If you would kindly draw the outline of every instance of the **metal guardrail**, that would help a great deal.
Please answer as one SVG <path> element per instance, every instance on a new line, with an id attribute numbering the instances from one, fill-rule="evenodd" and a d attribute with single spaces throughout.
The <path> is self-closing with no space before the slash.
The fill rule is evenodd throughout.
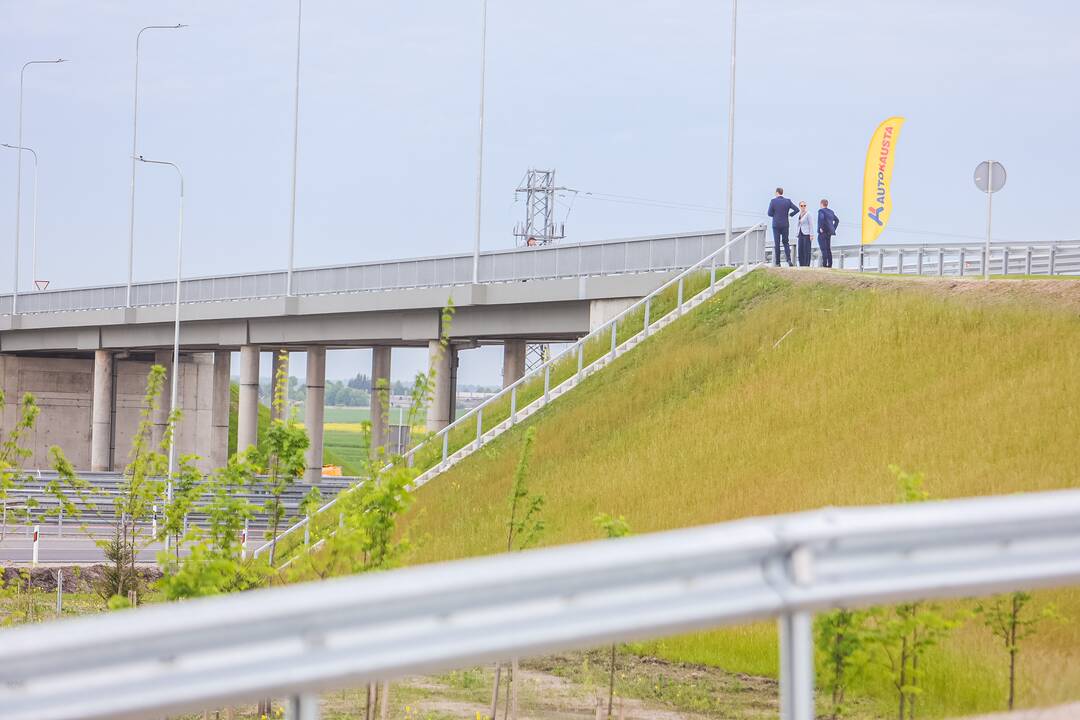
<path id="1" fill-rule="evenodd" d="M 868 246 L 833 246 L 834 268 L 889 274 L 912 274 L 930 276 L 979 276 L 983 274 L 985 247 L 983 243 L 932 243 L 928 244 L 876 244 Z M 990 252 L 990 274 L 995 275 L 1080 275 L 1080 241 L 1045 241 L 1041 242 L 992 244 Z M 767 240 L 765 254 L 768 262 L 775 263 L 771 240 Z M 820 262 L 820 252 L 815 245 L 812 249 L 812 265 L 817 266 Z M 791 259 L 796 260 L 794 246 Z"/>
<path id="2" fill-rule="evenodd" d="M 685 268 L 724 243 L 724 231 L 713 231 L 488 251 L 480 253 L 479 282 L 491 283 L 597 275 L 667 271 Z M 459 254 L 294 270 L 294 295 L 316 295 L 470 284 L 472 280 L 472 254 Z M 226 301 L 282 297 L 286 291 L 285 271 L 190 278 L 181 283 L 182 303 Z M 19 314 L 122 308 L 126 306 L 126 285 L 103 286 L 19 293 Z M 132 287 L 132 306 L 172 305 L 175 298 L 175 281 L 139 282 Z M 12 295 L 0 296 L 0 315 L 11 314 Z"/>
<path id="3" fill-rule="evenodd" d="M 290 718 L 318 718 L 318 691 L 489 661 L 776 617 L 779 623 L 781 712 L 789 720 L 812 720 L 814 714 L 812 613 L 833 608 L 893 603 L 923 598 L 969 596 L 1080 581 L 1080 490 L 875 507 L 831 509 L 453 562 L 17 628 L 0 633 L 0 702 L 6 720 L 122 720 L 196 711 L 273 696 L 290 696 Z"/>
<path id="4" fill-rule="evenodd" d="M 514 382 L 464 414 L 442 429 L 426 438 L 404 454 L 405 461 L 412 467 L 418 452 L 441 443 L 441 462 L 426 470 L 414 481 L 413 486 L 418 487 L 510 428 L 533 412 L 573 387 L 587 375 L 609 362 L 656 330 L 682 314 L 743 274 L 731 274 L 718 285 L 715 271 L 725 251 L 730 249 L 734 252 L 749 242 L 750 255 L 754 257 L 764 225 L 758 225 L 743 230 L 729 242 L 723 244 L 653 291 Z M 676 306 L 660 319 L 650 315 L 652 304 L 657 297 L 673 289 L 677 289 Z M 544 382 L 544 393 L 531 404 L 519 409 L 517 399 L 518 391 L 541 377 Z M 643 311 L 643 323 L 620 345 L 617 340 L 619 324 L 637 311 Z M 504 400 L 509 402 L 508 417 L 484 430 L 483 412 Z M 311 520 L 334 506 L 339 498 L 334 498 L 308 517 L 304 517 L 278 535 L 276 542 L 305 528 Z M 708 270 L 710 274 L 708 286 L 695 295 L 686 297 L 685 283 L 693 274 Z M 575 356 L 577 360 L 577 372 L 552 386 L 551 377 L 553 368 Z M 594 341 L 610 336 L 610 351 L 585 363 L 585 347 Z M 451 433 L 475 426 L 475 438 L 459 448 L 450 448 Z M 255 549 L 254 554 L 258 555 L 268 551 L 276 541 L 272 540 Z M 744 272 L 751 266 L 743 265 Z"/>

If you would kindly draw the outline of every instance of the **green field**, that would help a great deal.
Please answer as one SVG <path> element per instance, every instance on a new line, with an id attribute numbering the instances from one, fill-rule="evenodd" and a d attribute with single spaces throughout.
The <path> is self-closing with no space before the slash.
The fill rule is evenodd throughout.
<path id="1" fill-rule="evenodd" d="M 423 539 L 414 559 L 421 562 L 498 552 L 505 541 L 507 493 L 525 426 L 538 428 L 529 484 L 545 496 L 546 545 L 596 538 L 592 517 L 601 511 L 624 515 L 637 533 L 824 506 L 894 502 L 898 491 L 889 464 L 925 473 L 927 489 L 939 498 L 1080 486 L 1075 442 L 1080 424 L 1080 290 L 1076 283 L 994 283 L 864 278 L 844 274 L 756 272 L 585 382 L 582 386 L 420 490 L 408 532 Z M 1006 654 L 977 622 L 969 622 L 929 659 L 920 716 L 941 717 L 1003 708 Z M 1025 647 L 1020 665 L 1019 705 L 1048 704 L 1080 697 L 1080 591 L 1040 592 L 1073 621 L 1043 631 Z M 638 651 L 758 675 L 775 675 L 777 658 L 775 627 L 765 624 L 643 644 Z M 860 693 L 884 714 L 894 706 L 885 682 L 870 679 Z"/>

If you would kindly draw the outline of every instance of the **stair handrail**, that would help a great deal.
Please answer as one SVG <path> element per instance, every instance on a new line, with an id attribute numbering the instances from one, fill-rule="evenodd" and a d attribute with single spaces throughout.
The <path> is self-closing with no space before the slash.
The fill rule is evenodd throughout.
<path id="1" fill-rule="evenodd" d="M 620 321 L 652 301 L 656 297 L 669 289 L 680 285 L 691 275 L 709 266 L 713 271 L 718 266 L 717 259 L 723 252 L 747 238 L 752 233 L 765 227 L 765 223 L 758 223 L 748 228 L 625 309 L 567 347 L 561 352 L 545 361 L 513 383 L 507 386 L 438 431 L 430 435 L 401 456 L 410 467 L 417 452 L 431 443 L 448 437 L 449 433 L 470 421 L 475 422 L 475 417 L 486 407 L 510 395 L 521 386 L 541 377 L 553 366 L 591 341 L 605 334 L 610 334 Z M 268 540 L 253 551 L 253 557 L 267 551 L 277 541 L 303 528 L 310 520 L 332 507 L 340 497 L 340 493 L 322 506 L 284 530 L 275 537 Z M 381 468 L 380 473 L 389 469 L 395 463 L 389 462 Z M 359 482 L 342 492 L 351 492 L 363 483 Z M 743 264 L 749 265 L 749 246 Z M 672 311 L 676 311 L 682 304 L 678 304 Z"/>

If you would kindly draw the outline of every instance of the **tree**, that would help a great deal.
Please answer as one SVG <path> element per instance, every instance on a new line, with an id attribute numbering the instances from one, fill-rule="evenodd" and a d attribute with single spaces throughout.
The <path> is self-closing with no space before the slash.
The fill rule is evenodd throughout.
<path id="1" fill-rule="evenodd" d="M 847 694 L 852 682 L 862 671 L 869 660 L 869 634 L 866 626 L 868 613 L 842 609 L 817 617 L 816 643 L 819 657 L 817 665 L 821 687 L 831 698 L 831 720 L 835 720 L 848 713 Z"/>
<path id="2" fill-rule="evenodd" d="M 100 521 L 112 524 L 112 537 L 106 540 L 94 539 L 107 558 L 106 568 L 97 590 L 110 607 L 124 607 L 130 592 L 139 590 L 140 581 L 135 565 L 138 554 L 155 539 L 147 530 L 157 501 L 162 496 L 165 484 L 161 479 L 167 475 L 168 467 L 166 452 L 180 417 L 180 411 L 175 409 L 170 413 L 160 447 L 156 448 L 152 445 L 153 420 L 165 382 L 166 370 L 162 365 L 154 365 L 149 372 L 138 428 L 133 438 L 129 459 L 109 514 L 109 508 L 98 508 L 89 500 L 90 484 L 79 477 L 58 446 L 50 448 L 52 463 L 59 477 L 47 484 L 45 491 L 57 499 L 57 511 L 80 520 L 86 533 L 85 517 L 88 513 Z M 178 538 L 182 535 L 183 518 L 180 513 L 185 501 L 174 496 L 173 503 L 158 536 Z M 178 477 L 181 484 L 187 483 L 194 471 L 194 456 L 180 457 Z M 83 501 L 76 505 L 72 496 L 78 497 Z"/>
<path id="3" fill-rule="evenodd" d="M 270 573 L 270 568 L 262 558 L 247 558 L 238 539 L 247 520 L 251 518 L 255 507 L 241 495 L 255 483 L 256 465 L 252 458 L 254 451 L 249 450 L 232 456 L 225 467 L 217 469 L 211 476 L 205 489 L 206 503 L 203 508 L 209 522 L 206 533 L 194 528 L 191 534 L 189 550 L 182 558 L 163 553 L 158 558 L 164 575 L 158 585 L 167 600 L 206 596 L 245 590 L 261 585 Z"/>
<path id="4" fill-rule="evenodd" d="M 605 513 L 601 513 L 594 518 L 594 522 L 607 538 L 612 539 L 628 536 L 631 532 L 630 527 L 623 516 L 614 517 Z M 609 685 L 609 694 L 607 714 L 608 719 L 612 718 L 614 686 L 617 658 L 617 643 L 612 643 L 611 650 Z"/>
<path id="5" fill-rule="evenodd" d="M 879 651 L 878 661 L 887 671 L 898 696 L 898 720 L 915 720 L 917 700 L 922 691 L 919 683 L 924 673 L 923 662 L 927 651 L 939 644 L 960 623 L 958 618 L 945 617 L 938 604 L 920 602 L 902 604 L 890 609 L 876 609 L 869 612 L 868 638 Z M 929 494 L 924 488 L 924 479 L 921 473 L 908 473 L 894 465 L 889 468 L 898 482 L 900 502 L 921 502 L 929 499 Z"/>
<path id="6" fill-rule="evenodd" d="M 268 562 L 273 567 L 277 546 L 277 538 L 285 512 L 282 500 L 285 494 L 303 475 L 306 469 L 306 451 L 310 442 L 306 432 L 293 415 L 274 419 L 265 437 L 263 454 L 259 457 L 266 474 L 263 485 L 268 495 L 265 507 L 269 520 L 268 534 L 272 538 Z M 273 404 L 279 415 L 284 416 L 287 405 L 286 395 L 288 378 L 284 359 L 279 365 L 278 376 L 275 380 Z"/>
<path id="7" fill-rule="evenodd" d="M 1005 595 L 996 596 L 988 602 L 980 603 L 976 608 L 976 612 L 981 616 L 983 623 L 997 639 L 1002 641 L 1009 658 L 1008 709 L 1014 710 L 1015 694 L 1016 665 L 1021 641 L 1033 635 L 1042 621 L 1058 617 L 1054 606 L 1048 605 L 1038 612 L 1032 612 L 1029 606 L 1033 599 L 1030 593 L 1020 591 Z"/>
<path id="8" fill-rule="evenodd" d="M 0 431 L 0 501 L 3 505 L 2 516 L 0 523 L 0 540 L 4 539 L 9 515 L 24 515 L 30 507 L 10 509 L 12 492 L 22 486 L 25 479 L 23 464 L 32 452 L 21 445 L 25 436 L 33 429 L 40 412 L 33 395 L 27 392 L 23 395 L 16 421 L 10 432 L 5 435 Z M 4 392 L 0 389 L 0 416 L 6 407 Z"/>

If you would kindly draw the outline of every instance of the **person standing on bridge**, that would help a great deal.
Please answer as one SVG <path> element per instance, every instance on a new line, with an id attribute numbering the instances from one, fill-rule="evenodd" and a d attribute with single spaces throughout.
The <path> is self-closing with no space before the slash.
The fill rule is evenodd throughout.
<path id="1" fill-rule="evenodd" d="M 831 247 L 831 241 L 836 232 L 839 222 L 837 215 L 828 206 L 828 199 L 822 199 L 818 215 L 818 243 L 821 254 L 821 267 L 828 268 L 833 268 L 833 257 Z"/>
<path id="2" fill-rule="evenodd" d="M 798 213 L 798 209 L 791 200 L 783 196 L 783 187 L 776 187 L 776 196 L 771 200 L 768 210 L 768 216 L 772 218 L 772 228 L 774 240 L 774 252 L 773 257 L 775 266 L 780 267 L 780 249 L 782 244 L 785 258 L 789 266 L 793 267 L 789 244 L 789 218 Z"/>
<path id="3" fill-rule="evenodd" d="M 800 267 L 809 267 L 811 264 L 811 237 L 813 233 L 813 220 L 811 215 L 808 211 L 806 201 L 799 201 L 799 214 L 797 218 L 797 234 L 798 246 L 797 244 L 798 263 Z"/>

